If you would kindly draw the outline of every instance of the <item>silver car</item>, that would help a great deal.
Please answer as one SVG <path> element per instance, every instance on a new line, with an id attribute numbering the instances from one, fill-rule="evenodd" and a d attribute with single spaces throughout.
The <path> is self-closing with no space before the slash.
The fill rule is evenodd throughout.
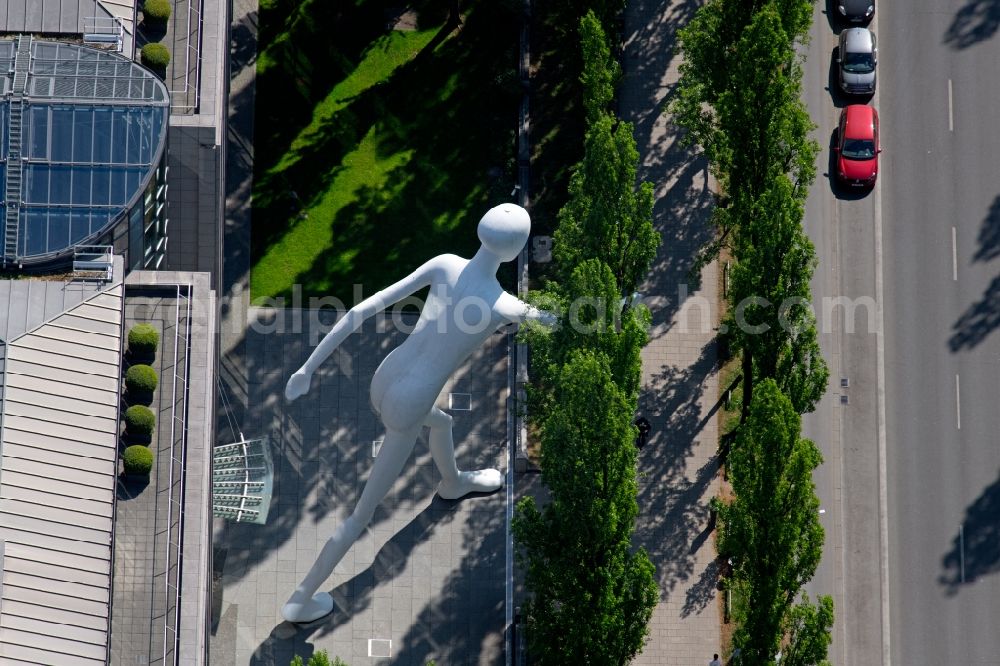
<path id="1" fill-rule="evenodd" d="M 843 30 L 840 34 L 837 58 L 839 65 L 839 78 L 841 90 L 849 94 L 874 94 L 876 83 L 877 48 L 875 34 L 867 28 L 858 27 Z"/>

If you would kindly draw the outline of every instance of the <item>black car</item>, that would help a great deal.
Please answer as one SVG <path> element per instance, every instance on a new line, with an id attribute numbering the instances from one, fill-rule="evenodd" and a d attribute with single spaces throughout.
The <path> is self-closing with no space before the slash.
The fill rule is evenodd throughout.
<path id="1" fill-rule="evenodd" d="M 875 9 L 875 0 L 837 0 L 839 13 L 849 21 L 854 22 L 863 22 L 869 20 L 873 16 Z"/>

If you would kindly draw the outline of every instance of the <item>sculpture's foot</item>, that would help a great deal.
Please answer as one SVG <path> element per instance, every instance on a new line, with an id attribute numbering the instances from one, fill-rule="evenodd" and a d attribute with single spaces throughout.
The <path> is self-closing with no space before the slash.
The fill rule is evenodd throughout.
<path id="1" fill-rule="evenodd" d="M 458 478 L 453 481 L 441 481 L 438 487 L 438 494 L 445 499 L 457 499 L 473 492 L 481 492 L 486 493 L 495 491 L 503 486 L 504 479 L 502 473 L 495 469 L 483 469 L 483 470 L 460 472 Z"/>
<path id="2" fill-rule="evenodd" d="M 333 609 L 333 600 L 331 595 L 325 592 L 319 592 L 304 601 L 299 600 L 303 596 L 297 591 L 282 608 L 282 616 L 286 621 L 296 623 L 309 623 L 331 613 Z"/>

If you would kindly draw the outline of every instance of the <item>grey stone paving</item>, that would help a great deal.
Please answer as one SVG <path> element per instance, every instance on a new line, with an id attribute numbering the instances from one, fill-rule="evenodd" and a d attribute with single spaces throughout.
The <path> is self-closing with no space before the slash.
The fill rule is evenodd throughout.
<path id="1" fill-rule="evenodd" d="M 288 405 L 283 397 L 284 383 L 306 357 L 321 333 L 309 321 L 331 322 L 332 313 L 288 309 L 247 332 L 246 351 L 249 408 L 242 427 L 247 437 L 270 436 L 276 466 L 275 492 L 266 526 L 227 522 L 215 535 L 216 569 L 220 573 L 212 647 L 212 665 L 287 664 L 295 653 L 307 656 L 322 648 L 354 665 L 367 663 L 422 664 L 433 658 L 440 664 L 496 664 L 502 662 L 504 617 L 504 493 L 445 502 L 433 494 L 438 478 L 424 440 L 419 441 L 402 477 L 379 508 L 367 533 L 348 553 L 323 588 L 332 592 L 336 603 L 333 615 L 301 628 L 281 621 L 280 607 L 310 566 L 333 529 L 352 509 L 372 465 L 372 444 L 383 432 L 368 403 L 368 385 L 380 360 L 401 341 L 403 334 L 388 322 L 369 323 L 317 372 L 310 394 Z M 507 335 L 499 333 L 454 376 L 438 405 L 448 408 L 447 392 L 471 393 L 472 411 L 454 411 L 456 446 L 460 467 L 505 466 Z M 393 641 L 389 660 L 369 658 L 369 638 Z"/>
<path id="2" fill-rule="evenodd" d="M 160 347 L 152 364 L 161 378 L 151 406 L 157 417 L 157 431 L 151 443 L 155 464 L 148 483 L 119 479 L 117 489 L 117 504 L 115 526 L 111 662 L 114 666 L 147 663 L 162 663 L 164 627 L 167 612 L 175 607 L 166 594 L 165 568 L 168 481 L 170 464 L 171 421 L 174 415 L 171 400 L 175 378 L 174 363 L 175 299 L 126 295 L 125 332 L 137 323 L 149 322 L 160 332 Z M 178 350 L 178 368 L 184 368 L 184 346 Z"/>
<path id="3" fill-rule="evenodd" d="M 697 0 L 631 0 L 625 12 L 624 78 L 620 91 L 620 114 L 633 124 L 641 161 L 639 177 L 656 185 L 654 223 L 663 235 L 661 248 L 643 291 L 654 317 L 650 340 L 643 352 L 643 387 L 639 411 L 653 424 L 649 442 L 639 453 L 639 509 L 635 542 L 646 547 L 657 570 L 662 597 L 651 618 L 649 643 L 634 663 L 666 666 L 708 663 L 720 647 L 721 616 L 716 586 L 719 570 L 708 503 L 718 492 L 717 442 L 718 377 L 714 327 L 718 325 L 718 263 L 704 268 L 697 283 L 687 276 L 696 252 L 712 237 L 708 221 L 712 199 L 705 161 L 679 146 L 677 130 L 662 113 L 668 92 L 677 79 L 679 59 L 673 52 L 676 30 L 688 22 L 701 3 Z"/>

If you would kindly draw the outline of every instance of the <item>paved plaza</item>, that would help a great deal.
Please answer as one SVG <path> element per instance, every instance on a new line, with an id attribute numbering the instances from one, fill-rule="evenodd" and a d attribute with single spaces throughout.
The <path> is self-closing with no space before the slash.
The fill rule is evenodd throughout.
<path id="1" fill-rule="evenodd" d="M 214 564 L 218 576 L 211 653 L 213 666 L 286 665 L 296 653 L 305 657 L 322 648 L 352 665 L 382 663 L 423 665 L 432 658 L 439 664 L 499 664 L 503 659 L 505 549 L 504 492 L 446 502 L 435 495 L 438 477 L 423 436 L 390 495 L 381 504 L 365 536 L 352 548 L 323 588 L 335 596 L 334 614 L 301 628 L 281 620 L 280 607 L 309 568 L 329 535 L 352 510 L 372 465 L 373 444 L 382 436 L 381 425 L 369 406 L 368 387 L 377 365 L 406 335 L 390 320 L 367 323 L 360 333 L 351 336 L 315 375 L 310 393 L 291 404 L 282 396 L 286 380 L 308 355 L 333 317 L 332 311 L 287 310 L 277 311 L 250 310 L 251 325 L 245 341 L 248 408 L 240 426 L 247 437 L 269 437 L 275 465 L 274 499 L 266 525 L 217 521 Z M 498 332 L 450 381 L 437 404 L 454 415 L 456 450 L 460 468 L 492 466 L 505 470 L 508 336 Z M 412 326 L 413 316 L 401 323 Z"/>

